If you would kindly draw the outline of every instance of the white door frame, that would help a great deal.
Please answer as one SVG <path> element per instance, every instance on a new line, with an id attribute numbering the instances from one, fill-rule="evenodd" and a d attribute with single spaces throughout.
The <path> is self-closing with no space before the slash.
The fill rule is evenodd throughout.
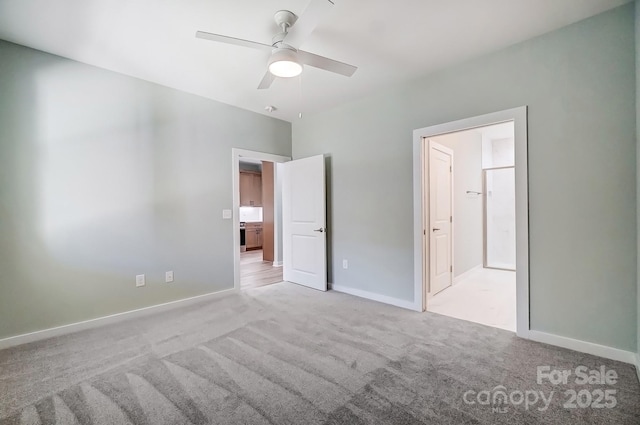
<path id="1" fill-rule="evenodd" d="M 277 163 L 283 163 L 291 160 L 291 157 L 272 154 L 236 148 L 232 148 L 232 179 L 233 201 L 233 227 L 233 244 L 234 266 L 234 290 L 240 291 L 240 233 L 239 212 L 240 197 L 239 196 L 239 164 L 242 157 Z M 277 246 L 281 231 L 277 222 L 274 225 L 274 243 Z M 278 204 L 279 200 L 275 199 L 274 206 Z M 275 180 L 278 171 L 275 170 L 274 176 Z M 274 188 L 276 183 L 274 180 Z"/>
<path id="2" fill-rule="evenodd" d="M 529 237 L 527 143 L 527 106 L 520 107 L 414 130 L 413 137 L 414 236 L 414 310 L 425 311 L 427 301 L 426 297 L 427 291 L 425 285 L 429 275 L 429 265 L 424 259 L 429 257 L 429 248 L 425 235 L 425 220 L 428 224 L 429 200 L 424 197 L 424 186 L 428 187 L 428 176 L 423 176 L 423 158 L 427 158 L 424 152 L 424 139 L 427 138 L 510 121 L 514 122 L 515 149 L 516 211 L 516 304 L 517 326 L 516 334 L 520 337 L 529 338 L 530 323 L 529 312 Z"/>

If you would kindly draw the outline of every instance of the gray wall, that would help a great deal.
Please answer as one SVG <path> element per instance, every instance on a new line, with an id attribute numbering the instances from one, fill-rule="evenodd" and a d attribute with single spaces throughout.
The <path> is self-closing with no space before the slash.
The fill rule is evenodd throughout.
<path id="1" fill-rule="evenodd" d="M 459 276 L 473 268 L 483 264 L 483 200 L 482 196 L 466 194 L 467 190 L 482 192 L 483 188 L 482 177 L 482 134 L 473 130 L 431 138 L 454 151 L 454 210 L 453 214 L 454 234 L 454 276 Z"/>
<path id="2" fill-rule="evenodd" d="M 293 154 L 295 159 L 325 152 L 330 156 L 330 203 L 332 279 L 333 283 L 411 301 L 413 297 L 412 133 L 415 129 L 528 104 L 529 110 L 530 293 L 532 329 L 631 351 L 636 351 L 636 212 L 634 15 L 633 3 L 557 31 L 333 109 L 293 122 Z M 343 258 L 349 259 L 349 270 L 343 270 L 339 265 Z"/>
<path id="3" fill-rule="evenodd" d="M 637 158 L 636 163 L 638 167 L 637 194 L 638 198 L 637 221 L 640 227 L 640 0 L 636 0 L 635 5 L 635 47 L 636 69 L 636 124 Z M 636 314 L 637 326 L 637 348 L 638 358 L 637 371 L 640 379 L 640 267 L 638 267 L 637 292 L 637 310 Z M 638 247 L 638 252 L 640 255 L 640 228 L 639 226 L 638 237 L 639 244 Z M 637 264 L 640 264 L 640 257 L 639 255 Z"/>
<path id="4" fill-rule="evenodd" d="M 232 208 L 231 147 L 235 147 L 291 155 L 291 124 L 198 97 L 5 42 L 0 43 L 0 223 L 0 338 L 6 337 L 233 287 L 232 220 L 222 220 L 221 209 Z M 135 275 L 145 273 L 147 278 L 147 287 L 135 288 Z M 175 283 L 164 284 L 164 271 L 175 271 Z"/>

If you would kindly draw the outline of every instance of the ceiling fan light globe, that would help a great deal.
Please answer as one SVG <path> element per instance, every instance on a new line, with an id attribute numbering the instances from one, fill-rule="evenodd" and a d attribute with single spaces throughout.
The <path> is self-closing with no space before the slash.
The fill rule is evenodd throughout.
<path id="1" fill-rule="evenodd" d="M 297 76 L 301 74 L 302 70 L 302 66 L 296 62 L 290 61 L 277 61 L 269 64 L 269 71 L 274 75 L 278 77 L 288 78 Z"/>
<path id="2" fill-rule="evenodd" d="M 298 62 L 295 50 L 285 49 L 279 49 L 272 54 L 268 64 L 269 72 L 278 77 L 288 78 L 300 75 L 302 71 L 302 65 Z"/>

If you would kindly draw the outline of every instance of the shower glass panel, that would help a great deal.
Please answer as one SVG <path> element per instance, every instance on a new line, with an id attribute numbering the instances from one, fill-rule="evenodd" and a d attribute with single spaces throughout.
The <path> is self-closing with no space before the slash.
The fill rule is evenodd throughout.
<path id="1" fill-rule="evenodd" d="M 516 236 L 515 207 L 515 167 L 505 167 L 483 170 L 484 178 L 485 208 L 485 251 L 484 266 L 488 268 L 515 270 L 516 266 Z"/>

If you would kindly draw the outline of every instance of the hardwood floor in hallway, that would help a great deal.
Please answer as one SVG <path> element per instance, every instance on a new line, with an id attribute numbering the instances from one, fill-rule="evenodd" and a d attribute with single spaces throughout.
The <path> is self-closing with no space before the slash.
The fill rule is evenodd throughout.
<path id="1" fill-rule="evenodd" d="M 263 250 L 253 250 L 251 251 L 241 252 L 240 263 L 241 289 L 245 289 L 258 287 L 280 282 L 283 280 L 282 273 L 282 267 L 274 267 L 272 262 L 263 261 Z"/>

